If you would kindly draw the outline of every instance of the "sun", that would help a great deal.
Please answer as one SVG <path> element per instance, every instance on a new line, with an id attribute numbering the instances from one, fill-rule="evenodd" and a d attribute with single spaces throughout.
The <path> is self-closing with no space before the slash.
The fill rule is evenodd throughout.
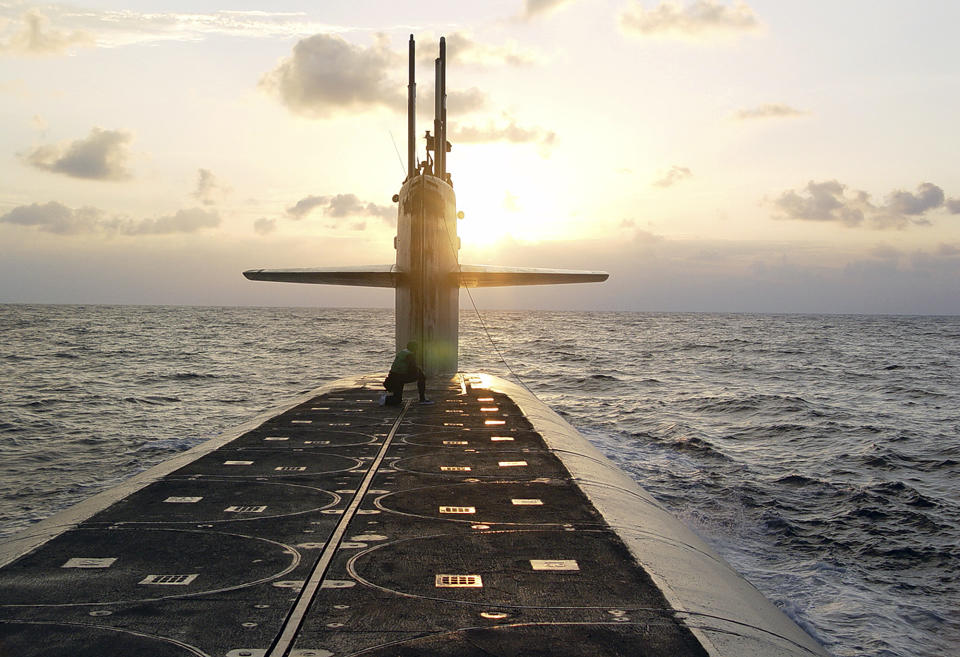
<path id="1" fill-rule="evenodd" d="M 472 146 L 453 172 L 458 209 L 465 215 L 458 225 L 458 233 L 464 247 L 490 247 L 505 239 L 526 242 L 536 242 L 567 237 L 569 219 L 546 184 L 536 174 L 537 168 L 525 162 L 526 158 L 515 153 L 515 148 L 494 145 L 490 146 Z"/>

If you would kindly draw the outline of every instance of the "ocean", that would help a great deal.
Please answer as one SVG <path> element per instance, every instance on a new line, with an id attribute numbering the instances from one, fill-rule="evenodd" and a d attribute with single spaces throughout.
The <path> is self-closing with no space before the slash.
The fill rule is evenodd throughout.
<path id="1" fill-rule="evenodd" d="M 461 316 L 461 369 L 520 379 L 694 530 L 779 607 L 839 657 L 960 655 L 960 317 L 564 312 L 482 312 L 483 324 L 467 310 Z M 393 311 L 373 309 L 22 305 L 0 305 L 0 540 L 297 395 L 338 377 L 387 369 L 393 357 Z"/>

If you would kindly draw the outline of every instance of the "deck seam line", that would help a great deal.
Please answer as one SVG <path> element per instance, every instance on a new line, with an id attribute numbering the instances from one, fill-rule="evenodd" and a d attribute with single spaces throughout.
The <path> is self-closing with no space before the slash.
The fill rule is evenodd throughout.
<path id="1" fill-rule="evenodd" d="M 275 642 L 268 651 L 267 657 L 286 657 L 299 633 L 300 628 L 331 563 L 334 555 L 375 476 L 411 403 L 407 402 L 393 424 L 379 451 L 358 488 L 357 491 L 328 540 L 326 546 L 303 587 Z"/>

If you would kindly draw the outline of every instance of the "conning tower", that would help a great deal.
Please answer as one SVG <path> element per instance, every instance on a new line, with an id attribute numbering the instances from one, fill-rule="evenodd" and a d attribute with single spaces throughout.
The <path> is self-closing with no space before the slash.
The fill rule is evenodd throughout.
<path id="1" fill-rule="evenodd" d="M 426 132 L 426 159 L 418 163 L 416 152 L 416 100 L 415 41 L 412 34 L 409 40 L 407 143 L 407 174 L 400 191 L 394 198 L 398 205 L 395 264 L 354 267 L 291 269 L 260 269 L 244 271 L 244 276 L 252 280 L 383 287 L 393 287 L 396 291 L 396 320 L 395 341 L 398 349 L 412 339 L 422 345 L 420 366 L 429 375 L 456 373 L 458 365 L 459 288 L 594 282 L 607 280 L 607 272 L 472 265 L 460 265 L 459 258 L 460 239 L 457 234 L 458 211 L 452 180 L 447 167 L 447 154 L 452 150 L 447 138 L 446 100 L 446 41 L 441 37 L 434 67 L 435 83 L 433 132 Z"/>

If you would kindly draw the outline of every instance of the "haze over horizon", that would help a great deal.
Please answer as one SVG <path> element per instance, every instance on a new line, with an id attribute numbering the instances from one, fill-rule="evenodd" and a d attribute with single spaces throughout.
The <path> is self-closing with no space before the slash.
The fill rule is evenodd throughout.
<path id="1" fill-rule="evenodd" d="M 84 303 L 392 307 L 393 290 L 250 282 L 240 275 L 247 268 L 392 264 L 396 208 L 390 200 L 405 176 L 397 150 L 405 152 L 406 40 L 413 32 L 418 45 L 418 136 L 432 127 L 432 63 L 439 35 L 448 37 L 449 165 L 461 211 L 462 263 L 607 270 L 612 276 L 603 284 L 474 290 L 480 308 L 820 313 L 960 314 L 960 141 L 954 128 L 960 108 L 960 47 L 953 34 L 960 6 L 950 2 L 781 3 L 757 0 L 497 0 L 481 4 L 369 1 L 322 6 L 306 1 L 271 3 L 267 11 L 252 3 L 101 1 L 45 4 L 15 0 L 0 5 L 0 303 Z"/>

